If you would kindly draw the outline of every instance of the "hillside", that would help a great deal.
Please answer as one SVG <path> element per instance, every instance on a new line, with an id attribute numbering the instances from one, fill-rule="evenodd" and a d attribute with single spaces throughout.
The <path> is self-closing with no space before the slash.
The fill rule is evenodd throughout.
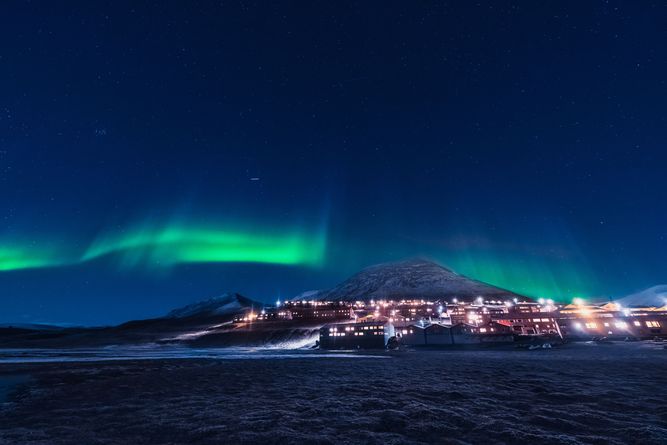
<path id="1" fill-rule="evenodd" d="M 318 298 L 337 301 L 347 301 L 377 299 L 387 299 L 420 298 L 425 299 L 448 298 L 473 299 L 479 297 L 486 299 L 508 299 L 518 297 L 525 301 L 529 299 L 509 291 L 461 275 L 432 261 L 417 259 L 376 265 L 364 269 L 332 289 L 318 293 Z"/>

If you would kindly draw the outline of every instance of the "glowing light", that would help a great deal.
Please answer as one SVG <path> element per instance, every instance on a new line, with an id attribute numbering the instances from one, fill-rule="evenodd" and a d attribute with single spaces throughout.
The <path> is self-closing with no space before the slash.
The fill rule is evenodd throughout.
<path id="1" fill-rule="evenodd" d="M 574 305 L 580 306 L 585 304 L 585 301 L 581 298 L 574 298 L 572 301 Z"/>
<path id="2" fill-rule="evenodd" d="M 293 265 L 297 264 L 318 265 L 323 261 L 325 246 L 324 236 L 309 236 L 299 233 L 290 233 L 277 235 L 267 231 L 242 231 L 216 227 L 204 227 L 187 224 L 173 224 L 162 227 L 148 225 L 118 234 L 112 234 L 97 239 L 83 255 L 82 261 L 87 261 L 110 254 L 118 255 L 125 266 L 133 266 L 141 263 L 151 266 L 167 266 L 184 263 L 229 262 L 252 262 Z"/>
<path id="3" fill-rule="evenodd" d="M 53 249 L 48 243 L 22 242 L 13 239 L 9 242 L 0 241 L 0 271 L 79 264 L 111 255 L 124 267 L 143 266 L 153 268 L 168 267 L 184 263 L 245 262 L 291 265 L 320 266 L 324 263 L 326 247 L 326 231 L 322 228 L 307 230 L 300 228 L 283 229 L 276 227 L 269 228 L 256 225 L 215 221 L 204 223 L 181 220 L 177 221 L 171 220 L 163 221 L 147 220 L 140 224 L 105 232 L 96 238 L 84 251 L 71 249 Z"/>
<path id="4" fill-rule="evenodd" d="M 64 265 L 68 262 L 66 258 L 59 258 L 54 250 L 31 246 L 26 247 L 13 245 L 0 245 L 0 271 L 8 271 L 32 268 L 47 267 Z"/>
<path id="5" fill-rule="evenodd" d="M 446 254 L 441 254 L 441 262 L 457 272 L 467 276 L 517 293 L 535 298 L 540 296 L 562 302 L 567 301 L 574 295 L 588 296 L 594 293 L 594 289 L 598 286 L 595 274 L 579 256 L 568 261 L 540 256 L 527 256 L 511 252 L 486 251 L 471 247 L 464 250 Z"/>

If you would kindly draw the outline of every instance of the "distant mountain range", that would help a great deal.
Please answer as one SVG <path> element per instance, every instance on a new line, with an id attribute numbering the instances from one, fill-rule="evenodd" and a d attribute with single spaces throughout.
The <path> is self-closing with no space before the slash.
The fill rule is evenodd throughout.
<path id="1" fill-rule="evenodd" d="M 238 313 L 247 308 L 262 308 L 265 304 L 254 301 L 237 293 L 227 293 L 222 295 L 198 302 L 173 310 L 167 314 L 166 318 L 184 318 L 197 316 L 198 317 L 212 317 Z"/>
<path id="2" fill-rule="evenodd" d="M 378 299 L 422 299 L 429 300 L 441 298 L 457 298 L 465 300 L 469 300 L 481 297 L 485 300 L 500 300 L 516 298 L 527 301 L 531 299 L 513 292 L 478 281 L 459 274 L 432 261 L 421 259 L 414 259 L 405 261 L 385 263 L 367 267 L 330 290 L 320 291 L 310 291 L 301 295 L 296 299 L 320 299 L 336 301 L 348 301 Z"/>

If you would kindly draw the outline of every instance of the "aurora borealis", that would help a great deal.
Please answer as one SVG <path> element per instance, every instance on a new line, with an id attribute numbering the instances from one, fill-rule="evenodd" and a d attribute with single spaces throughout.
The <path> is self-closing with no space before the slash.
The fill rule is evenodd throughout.
<path id="1" fill-rule="evenodd" d="M 96 240 L 81 258 L 83 262 L 102 256 L 116 253 L 122 255 L 122 262 L 128 266 L 132 266 L 142 262 L 147 262 L 154 267 L 167 266 L 182 263 L 213 262 L 253 262 L 286 265 L 299 265 L 310 266 L 320 264 L 323 259 L 325 239 L 322 235 L 311 237 L 295 232 L 278 235 L 266 233 L 237 230 L 238 231 L 183 225 L 173 225 L 160 228 L 145 227 L 125 233 Z"/>
<path id="2" fill-rule="evenodd" d="M 68 255 L 64 252 L 52 251 L 45 252 L 38 247 L 0 247 L 0 271 L 5 271 L 62 266 L 84 263 L 106 256 L 115 256 L 121 268 L 142 267 L 157 269 L 188 263 L 245 262 L 285 265 L 317 266 L 322 264 L 326 240 L 323 233 L 311 235 L 295 231 L 279 234 L 269 232 L 237 231 L 212 227 L 200 227 L 187 224 L 174 224 L 163 227 L 149 226 L 136 227 L 130 230 L 107 234 L 94 240 L 82 255 Z"/>
<path id="3" fill-rule="evenodd" d="M 237 292 L 266 302 L 332 286 L 368 265 L 426 255 L 464 275 L 521 293 L 563 301 L 626 295 L 667 281 L 663 258 L 667 245 L 667 189 L 664 185 L 666 128 L 663 43 L 667 36 L 661 21 L 667 11 L 658 5 L 592 3 L 474 2 L 411 5 L 338 2 L 305 6 L 219 3 L 149 5 L 123 1 L 102 5 L 76 1 L 67 5 L 19 3 L 6 7 L 1 28 L 0 63 L 4 66 L 0 110 L 0 321 L 104 323 L 161 315 L 172 308 L 225 292 Z"/>
<path id="4" fill-rule="evenodd" d="M 595 295 L 591 291 L 595 288 L 591 278 L 575 266 L 564 264 L 554 264 L 548 261 L 530 260 L 508 256 L 500 257 L 487 254 L 479 254 L 453 258 L 446 263 L 455 270 L 463 274 L 513 291 L 525 295 L 553 299 L 557 301 L 566 302 L 578 297 L 588 298 Z"/>
<path id="5" fill-rule="evenodd" d="M 38 247 L 14 246 L 6 245 L 0 247 L 0 271 L 10 271 L 30 268 L 51 267 L 59 264 L 56 253 L 52 252 L 46 252 Z"/>

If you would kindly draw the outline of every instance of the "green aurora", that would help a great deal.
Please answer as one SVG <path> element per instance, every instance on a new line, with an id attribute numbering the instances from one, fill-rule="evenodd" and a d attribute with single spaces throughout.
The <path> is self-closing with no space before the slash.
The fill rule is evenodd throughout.
<path id="1" fill-rule="evenodd" d="M 247 231 L 197 226 L 186 224 L 170 224 L 163 227 L 147 225 L 124 233 L 113 233 L 99 238 L 93 242 L 82 257 L 82 261 L 88 261 L 105 255 L 116 254 L 120 257 L 122 265 L 130 267 L 140 264 L 156 267 L 171 266 L 183 263 L 248 262 L 288 265 L 320 266 L 323 262 L 326 248 L 326 239 L 323 233 L 310 234 L 300 230 L 288 231 L 278 234 L 274 231 L 259 230 Z"/>
<path id="2" fill-rule="evenodd" d="M 33 246 L 8 244 L 4 245 L 0 245 L 0 271 L 9 271 L 23 269 L 50 267 L 62 265 L 61 260 L 56 252 L 48 249 L 38 248 Z"/>
<path id="3" fill-rule="evenodd" d="M 221 225 L 205 227 L 186 223 L 171 223 L 164 225 L 145 223 L 132 229 L 104 233 L 93 241 L 82 254 L 71 254 L 64 250 L 46 250 L 36 247 L 36 243 L 0 243 L 0 271 L 11 271 L 15 270 L 64 266 L 84 263 L 107 256 L 117 259 L 120 266 L 124 268 L 140 267 L 159 269 L 189 263 L 244 262 L 317 267 L 323 264 L 326 250 L 326 235 L 323 229 L 312 233 L 304 230 L 283 231 L 255 229 L 251 230 L 234 230 Z"/>
<path id="4" fill-rule="evenodd" d="M 525 258 L 514 255 L 503 255 L 487 252 L 479 252 L 462 254 L 459 251 L 459 255 L 447 257 L 443 263 L 448 265 L 457 272 L 467 276 L 517 293 L 535 298 L 551 299 L 561 302 L 570 302 L 574 298 L 586 298 L 592 296 L 592 290 L 596 287 L 593 280 L 586 280 L 586 276 L 593 276 L 592 273 L 581 273 L 587 269 L 581 265 L 577 266 L 565 261 L 556 261 L 552 259 L 530 258 Z"/>
<path id="5" fill-rule="evenodd" d="M 146 220 L 129 228 L 106 231 L 89 243 L 84 250 L 74 254 L 72 249 L 39 248 L 42 243 L 0 243 L 0 271 L 7 271 L 75 265 L 109 256 L 122 269 L 142 268 L 159 271 L 182 264 L 237 262 L 313 267 L 321 267 L 327 263 L 327 235 L 325 229 L 309 230 L 300 227 L 280 230 L 248 225 L 223 223 L 206 226 L 186 221 L 157 222 Z M 516 254 L 504 254 L 476 249 L 467 249 L 434 256 L 459 273 L 527 296 L 549 298 L 559 301 L 569 301 L 576 297 L 587 298 L 596 287 L 594 281 L 584 279 L 594 275 L 585 267 L 570 261 L 532 256 L 526 257 Z"/>

